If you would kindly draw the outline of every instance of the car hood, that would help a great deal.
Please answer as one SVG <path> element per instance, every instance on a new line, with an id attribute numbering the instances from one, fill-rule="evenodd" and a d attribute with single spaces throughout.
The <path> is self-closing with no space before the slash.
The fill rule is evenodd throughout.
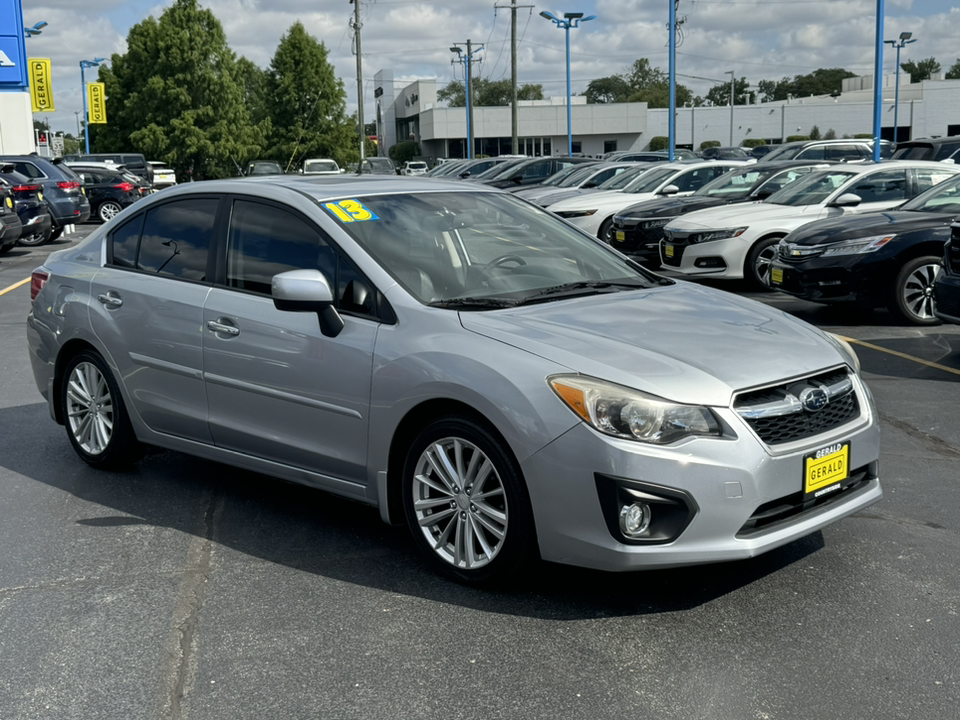
<path id="1" fill-rule="evenodd" d="M 658 198 L 634 204 L 620 211 L 617 216 L 625 219 L 636 218 L 649 218 L 672 217 L 714 207 L 726 205 L 733 201 L 709 197 L 692 195 L 683 197 Z"/>
<path id="2" fill-rule="evenodd" d="M 763 202 L 741 203 L 703 210 L 687 215 L 668 225 L 668 229 L 680 231 L 689 229 L 698 231 L 707 228 L 718 228 L 730 226 L 747 225 L 762 221 L 786 220 L 811 216 L 815 218 L 821 209 L 822 205 L 789 206 Z"/>
<path id="3" fill-rule="evenodd" d="M 795 231 L 788 236 L 788 242 L 800 245 L 819 245 L 878 235 L 910 232 L 950 225 L 955 216 L 951 213 L 938 213 L 903 211 L 885 211 L 817 221 L 804 226 Z"/>
<path id="4" fill-rule="evenodd" d="M 568 199 L 601 192 L 594 188 L 585 189 L 581 188 L 571 188 L 567 189 L 558 189 L 549 193 L 545 193 L 533 198 L 527 198 L 543 207 L 551 206 L 554 204 Z"/>
<path id="5" fill-rule="evenodd" d="M 592 296 L 495 311 L 461 312 L 461 322 L 466 329 L 522 349 L 562 365 L 575 372 L 627 386 L 678 402 L 729 407 L 734 391 L 813 372 L 845 362 L 838 348 L 819 330 L 777 309 L 721 291 L 682 281 L 673 285 Z"/>
<path id="6" fill-rule="evenodd" d="M 611 201 L 619 201 L 625 203 L 631 201 L 631 197 L 635 197 L 636 202 L 648 198 L 644 195 L 633 196 L 627 195 L 620 191 L 602 191 L 593 193 L 586 197 L 575 197 L 559 202 L 555 202 L 551 208 L 552 211 L 593 209 L 597 207 L 597 203 L 605 204 Z"/>

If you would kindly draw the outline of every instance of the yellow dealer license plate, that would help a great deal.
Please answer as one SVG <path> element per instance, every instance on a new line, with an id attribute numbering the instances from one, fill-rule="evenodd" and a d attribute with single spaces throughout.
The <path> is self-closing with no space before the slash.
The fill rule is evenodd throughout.
<path id="1" fill-rule="evenodd" d="M 674 246 L 671 244 L 664 244 L 664 253 L 666 257 L 674 257 Z"/>
<path id="2" fill-rule="evenodd" d="M 849 461 L 850 443 L 837 443 L 807 455 L 804 460 L 804 499 L 820 497 L 840 489 L 842 481 L 849 476 Z"/>
<path id="3" fill-rule="evenodd" d="M 624 242 L 626 238 L 625 237 L 625 231 L 617 230 L 615 234 L 616 240 L 619 242 Z"/>
<path id="4" fill-rule="evenodd" d="M 38 192 L 37 196 L 39 201 L 43 201 L 44 197 L 42 192 Z"/>
<path id="5" fill-rule="evenodd" d="M 7 197 L 5 203 L 8 208 L 13 208 L 13 202 L 11 198 Z"/>
<path id="6" fill-rule="evenodd" d="M 771 269 L 771 282 L 774 284 L 782 284 L 783 280 L 783 269 L 775 267 Z"/>

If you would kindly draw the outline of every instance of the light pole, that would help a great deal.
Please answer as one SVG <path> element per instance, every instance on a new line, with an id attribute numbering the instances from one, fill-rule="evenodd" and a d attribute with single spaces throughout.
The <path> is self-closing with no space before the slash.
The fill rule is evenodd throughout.
<path id="1" fill-rule="evenodd" d="M 87 103 L 87 89 L 85 79 L 85 69 L 99 66 L 106 58 L 96 58 L 93 60 L 81 60 L 79 63 L 81 71 L 81 80 L 84 112 L 85 132 L 86 154 L 90 154 L 89 125 L 89 115 Z"/>
<path id="2" fill-rule="evenodd" d="M 47 26 L 48 22 L 42 21 L 37 23 L 31 27 L 24 27 L 24 35 L 25 39 L 34 36 L 41 34 L 43 28 Z"/>
<path id="3" fill-rule="evenodd" d="M 885 40 L 884 43 L 889 44 L 897 49 L 895 92 L 894 117 L 894 123 L 893 142 L 896 143 L 899 137 L 898 114 L 899 102 L 899 85 L 900 63 L 900 55 L 901 49 L 906 45 L 917 41 L 912 38 L 912 32 L 902 32 L 899 37 L 899 41 L 893 40 Z"/>
<path id="4" fill-rule="evenodd" d="M 472 58 L 474 54 L 483 50 L 483 44 L 475 48 L 469 38 L 466 42 L 466 53 L 456 44 L 450 47 L 450 51 L 457 53 L 457 62 L 465 64 L 465 91 L 466 107 L 467 141 L 468 145 L 467 152 L 467 159 L 474 159 L 473 116 L 472 93 Z"/>
<path id="5" fill-rule="evenodd" d="M 726 71 L 725 74 L 731 74 L 730 87 L 730 134 L 729 147 L 733 147 L 734 129 L 734 104 L 735 82 L 735 73 L 732 69 L 731 71 Z"/>
<path id="6" fill-rule="evenodd" d="M 569 33 L 570 29 L 579 27 L 580 23 L 596 19 L 596 15 L 584 17 L 582 13 L 564 13 L 563 18 L 559 18 L 544 10 L 539 15 L 555 23 L 557 27 L 565 30 L 566 50 L 566 78 L 567 100 L 567 123 L 568 145 L 568 156 L 572 154 L 572 122 L 571 89 L 570 46 L 570 38 Z"/>
<path id="7" fill-rule="evenodd" d="M 81 132 L 80 125 L 80 115 L 82 111 L 74 111 L 76 119 L 77 127 L 77 137 L 78 143 L 80 136 Z"/>

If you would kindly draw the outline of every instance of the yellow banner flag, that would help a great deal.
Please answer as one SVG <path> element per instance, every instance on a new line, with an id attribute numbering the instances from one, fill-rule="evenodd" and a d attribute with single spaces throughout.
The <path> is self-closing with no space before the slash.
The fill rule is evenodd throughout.
<path id="1" fill-rule="evenodd" d="M 32 107 L 32 112 L 54 112 L 55 110 L 51 79 L 52 75 L 50 58 L 30 58 L 28 62 Z"/>
<path id="2" fill-rule="evenodd" d="M 89 83 L 87 87 L 88 103 L 88 122 L 91 124 L 107 124 L 107 119 L 105 101 L 105 87 L 103 83 Z"/>

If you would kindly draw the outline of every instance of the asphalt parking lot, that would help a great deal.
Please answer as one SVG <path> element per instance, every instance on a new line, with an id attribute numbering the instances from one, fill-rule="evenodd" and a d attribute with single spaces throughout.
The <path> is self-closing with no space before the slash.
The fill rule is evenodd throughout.
<path id="1" fill-rule="evenodd" d="M 826 718 L 955 719 L 960 701 L 960 576 L 957 572 L 960 441 L 960 327 L 891 326 L 888 313 L 856 314 L 726 285 L 852 340 L 882 418 L 882 502 L 829 528 L 752 561 L 618 576 L 544 564 L 515 589 L 495 592 L 464 588 L 434 576 L 421 561 L 406 529 L 383 526 L 376 510 L 312 490 L 172 452 L 152 455 L 122 474 L 95 471 L 79 461 L 36 389 L 27 357 L 24 328 L 30 288 L 20 284 L 50 251 L 67 246 L 97 226 L 87 225 L 51 246 L 0 255 L 0 663 L 0 720 L 35 718 L 124 720 L 358 718 L 602 718 L 772 720 Z"/>

